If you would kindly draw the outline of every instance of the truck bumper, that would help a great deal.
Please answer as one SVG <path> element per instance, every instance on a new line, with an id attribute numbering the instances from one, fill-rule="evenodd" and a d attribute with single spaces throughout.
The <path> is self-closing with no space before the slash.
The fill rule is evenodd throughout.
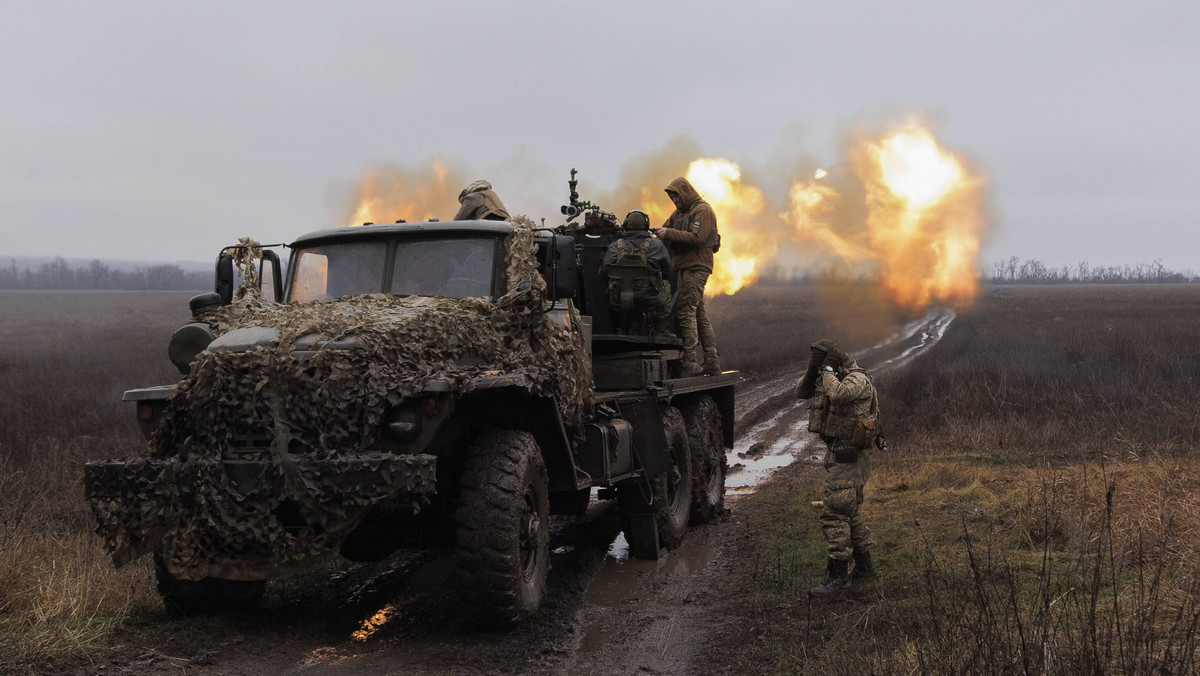
<path id="1" fill-rule="evenodd" d="M 435 488 L 436 456 L 422 454 L 403 456 L 380 453 L 344 454 L 320 460 L 292 456 L 254 460 L 218 460 L 204 457 L 131 459 L 87 463 L 84 469 L 85 493 L 97 522 L 97 528 L 117 568 L 151 551 L 158 551 L 169 572 L 178 578 L 195 580 L 207 577 L 248 580 L 282 576 L 306 571 L 335 557 L 343 539 L 356 527 L 374 504 L 384 501 L 410 503 L 415 513 Z"/>

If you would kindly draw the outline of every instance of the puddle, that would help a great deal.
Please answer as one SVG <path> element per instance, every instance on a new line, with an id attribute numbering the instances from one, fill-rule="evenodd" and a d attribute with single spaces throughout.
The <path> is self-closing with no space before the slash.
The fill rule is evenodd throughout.
<path id="1" fill-rule="evenodd" d="M 711 560 L 713 551 L 711 547 L 686 541 L 677 549 L 669 552 L 656 561 L 633 559 L 628 557 L 628 546 L 623 534 L 619 534 L 610 547 L 606 559 L 584 596 L 586 601 L 595 606 L 608 608 L 615 607 L 628 600 L 635 600 L 652 589 L 656 577 L 660 575 L 685 575 L 702 572 Z"/>
<path id="2" fill-rule="evenodd" d="M 734 446 L 727 454 L 727 462 L 730 470 L 726 480 L 726 496 L 747 495 L 777 470 L 799 460 L 806 461 L 819 461 L 821 457 L 820 449 L 815 437 L 807 432 L 807 419 L 800 408 L 788 405 L 767 420 L 756 425 L 735 442 Z M 761 439 L 766 432 L 775 430 L 780 427 L 787 416 L 796 416 L 796 420 L 787 423 L 788 428 L 773 442 L 763 448 Z"/>

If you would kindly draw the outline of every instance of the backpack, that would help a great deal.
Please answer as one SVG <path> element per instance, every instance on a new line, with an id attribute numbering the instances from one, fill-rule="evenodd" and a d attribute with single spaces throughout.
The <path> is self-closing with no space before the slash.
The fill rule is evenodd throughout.
<path id="1" fill-rule="evenodd" d="M 620 239 L 616 241 L 617 255 L 613 264 L 617 266 L 637 267 L 647 271 L 647 277 L 635 283 L 635 306 L 645 308 L 660 306 L 660 291 L 663 285 L 661 273 L 650 272 L 648 254 L 654 240 L 647 237 L 634 243 L 627 239 Z M 621 303 L 621 279 L 610 275 L 608 281 L 608 292 L 609 304 L 614 307 L 619 307 Z"/>

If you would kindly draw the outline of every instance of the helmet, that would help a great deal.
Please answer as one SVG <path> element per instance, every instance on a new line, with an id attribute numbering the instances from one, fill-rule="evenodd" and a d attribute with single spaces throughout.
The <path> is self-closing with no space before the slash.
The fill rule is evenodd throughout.
<path id="1" fill-rule="evenodd" d="M 628 213 L 622 225 L 625 230 L 639 230 L 644 231 L 649 230 L 650 225 L 648 216 L 644 211 L 635 209 Z"/>

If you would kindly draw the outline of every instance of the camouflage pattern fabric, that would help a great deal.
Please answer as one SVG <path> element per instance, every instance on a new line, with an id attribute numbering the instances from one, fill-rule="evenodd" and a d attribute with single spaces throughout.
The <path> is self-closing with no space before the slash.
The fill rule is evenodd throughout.
<path id="1" fill-rule="evenodd" d="M 258 263 L 262 257 L 262 248 L 259 242 L 249 237 L 239 238 L 238 247 L 233 250 L 232 258 L 238 275 L 242 280 L 235 293 L 234 300 L 239 300 L 248 296 L 261 297 L 261 288 L 258 270 Z"/>
<path id="2" fill-rule="evenodd" d="M 872 535 L 860 511 L 863 498 L 864 487 L 869 478 L 871 461 L 870 452 L 851 447 L 842 448 L 830 441 L 825 461 L 826 472 L 823 489 L 823 507 L 819 517 L 822 531 L 827 543 L 828 557 L 837 560 L 851 560 L 854 548 L 868 552 L 873 544 Z M 837 462 L 835 457 L 847 453 L 857 455 L 857 461 L 848 463 Z M 849 446 L 843 442 L 838 442 L 843 446 Z"/>
<path id="3" fill-rule="evenodd" d="M 878 416 L 878 403 L 877 394 L 867 373 L 848 355 L 842 365 L 845 374 L 840 380 L 835 374 L 822 371 L 818 377 L 816 390 L 809 408 L 809 431 L 819 434 L 824 438 L 849 439 L 858 420 L 875 423 Z M 804 378 L 794 388 L 799 392 Z"/>
<path id="4" fill-rule="evenodd" d="M 692 268 L 679 271 L 680 287 L 674 308 L 674 315 L 679 326 L 684 354 L 682 358 L 684 373 L 699 369 L 700 364 L 697 352 L 698 346 L 703 348 L 705 365 L 719 365 L 719 355 L 715 342 L 715 334 L 707 316 L 704 301 L 704 290 L 709 272 L 702 268 Z"/>
<path id="5" fill-rule="evenodd" d="M 868 552 L 873 544 L 871 533 L 859 509 L 863 501 L 863 490 L 870 476 L 871 456 L 869 448 L 860 448 L 849 443 L 856 423 L 860 420 L 875 422 L 878 416 L 877 393 L 865 371 L 847 354 L 842 361 L 840 376 L 824 371 L 820 373 L 810 407 L 809 430 L 820 435 L 828 446 L 824 465 L 826 472 L 823 490 L 823 506 L 819 519 L 827 544 L 829 558 L 849 561 L 855 548 Z"/>
<path id="6" fill-rule="evenodd" d="M 162 425 L 150 441 L 150 459 L 131 460 L 123 477 L 89 476 L 89 498 L 102 536 L 117 565 L 159 548 L 169 571 L 184 580 L 215 576 L 254 580 L 266 568 L 277 574 L 302 570 L 334 556 L 341 541 L 375 503 L 388 499 L 410 500 L 415 508 L 433 488 L 432 465 L 416 457 L 377 452 L 385 411 L 439 379 L 458 392 L 469 392 L 500 373 L 537 396 L 554 401 L 566 425 L 577 428 L 593 397 L 592 374 L 580 333 L 544 313 L 545 283 L 537 273 L 532 230 L 517 225 L 508 236 L 508 293 L 495 301 L 483 298 L 395 297 L 377 294 L 295 305 L 269 303 L 248 292 L 236 303 L 207 312 L 201 319 L 215 326 L 218 335 L 250 327 L 266 328 L 270 338 L 244 351 L 206 350 L 196 358 L 189 373 L 171 390 Z M 258 474 L 247 494 L 224 470 L 223 461 L 246 456 L 253 449 L 248 470 Z"/>

